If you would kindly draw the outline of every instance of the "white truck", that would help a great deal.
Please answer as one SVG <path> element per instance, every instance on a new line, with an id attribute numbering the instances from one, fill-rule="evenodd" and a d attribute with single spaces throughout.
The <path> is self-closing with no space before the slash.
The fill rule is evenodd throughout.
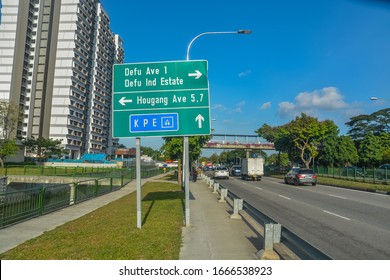
<path id="1" fill-rule="evenodd" d="M 262 158 L 243 158 L 241 164 L 241 177 L 243 180 L 247 180 L 251 179 L 252 180 L 261 180 L 261 179 L 264 174 L 264 159 Z"/>

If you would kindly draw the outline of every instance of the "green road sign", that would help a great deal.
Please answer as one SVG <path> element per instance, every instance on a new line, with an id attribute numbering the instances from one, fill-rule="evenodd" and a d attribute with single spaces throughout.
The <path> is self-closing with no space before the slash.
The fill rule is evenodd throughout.
<path id="1" fill-rule="evenodd" d="M 113 116 L 113 137 L 165 136 L 181 136 L 204 135 L 210 134 L 209 86 L 207 68 L 207 61 L 180 61 L 120 64 L 114 65 L 113 80 L 113 96 L 112 100 Z"/>

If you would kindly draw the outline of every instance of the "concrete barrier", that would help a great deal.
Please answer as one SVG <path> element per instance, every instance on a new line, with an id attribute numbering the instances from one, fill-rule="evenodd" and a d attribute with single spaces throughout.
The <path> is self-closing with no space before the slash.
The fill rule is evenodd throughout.
<path id="1" fill-rule="evenodd" d="M 274 251 L 274 243 L 280 243 L 281 239 L 281 224 L 277 224 L 270 223 L 266 224 L 265 223 L 264 232 L 263 245 L 263 249 L 257 252 L 256 254 L 260 259 L 265 260 L 279 260 L 280 258 L 278 254 Z"/>
<path id="2" fill-rule="evenodd" d="M 218 193 L 219 187 L 219 183 L 215 182 L 213 186 L 213 193 Z"/>
<path id="3" fill-rule="evenodd" d="M 226 203 L 225 197 L 226 199 L 228 192 L 228 190 L 224 188 L 223 188 L 221 189 L 220 190 L 220 198 L 219 202 Z"/>
<path id="4" fill-rule="evenodd" d="M 239 211 L 243 210 L 243 199 L 239 199 L 237 198 L 233 200 L 233 214 L 229 217 L 232 219 L 242 219 L 241 215 L 239 215 Z"/>

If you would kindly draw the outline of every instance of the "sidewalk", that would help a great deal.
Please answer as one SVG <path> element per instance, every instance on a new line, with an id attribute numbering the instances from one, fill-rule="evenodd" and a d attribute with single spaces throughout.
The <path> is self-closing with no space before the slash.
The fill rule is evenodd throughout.
<path id="1" fill-rule="evenodd" d="M 203 180 L 197 180 L 197 182 L 190 182 L 190 227 L 184 227 L 182 232 L 183 244 L 180 253 L 180 260 L 251 260 L 260 259 L 254 254 L 259 250 L 254 246 L 260 243 L 255 233 L 241 220 L 229 219 L 232 209 L 227 203 L 218 202 L 219 198 L 217 194 L 213 194 L 212 191 Z"/>
<path id="2" fill-rule="evenodd" d="M 183 228 L 182 237 L 183 237 L 180 255 L 180 260 L 206 260 L 210 259 L 229 260 L 245 260 L 258 259 L 255 255 L 257 250 L 251 241 L 256 240 L 256 236 L 243 221 L 230 219 L 230 213 L 231 207 L 225 203 L 218 202 L 218 198 L 208 187 L 205 182 L 198 180 L 196 183 L 190 182 L 190 226 Z M 0 253 L 6 252 L 20 244 L 25 242 L 59 226 L 69 221 L 74 220 L 91 212 L 136 190 L 136 181 L 132 181 L 120 190 L 59 210 L 0 230 Z M 162 174 L 154 177 L 142 180 L 142 182 L 157 180 L 166 174 Z"/>

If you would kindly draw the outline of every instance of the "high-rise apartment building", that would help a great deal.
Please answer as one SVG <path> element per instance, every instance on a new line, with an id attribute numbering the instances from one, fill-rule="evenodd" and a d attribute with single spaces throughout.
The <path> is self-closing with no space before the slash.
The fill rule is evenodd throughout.
<path id="1" fill-rule="evenodd" d="M 114 63 L 123 63 L 124 59 L 123 43 L 119 35 L 114 35 L 109 26 L 109 17 L 98 0 L 1 0 L 0 43 L 0 100 L 5 100 L 20 106 L 24 113 L 24 120 L 18 126 L 17 135 L 24 138 L 39 137 L 58 139 L 62 140 L 62 145 L 68 150 L 70 158 L 78 158 L 85 153 L 102 153 L 113 154 L 118 144 L 118 139 L 113 138 L 111 126 L 112 71 Z"/>

